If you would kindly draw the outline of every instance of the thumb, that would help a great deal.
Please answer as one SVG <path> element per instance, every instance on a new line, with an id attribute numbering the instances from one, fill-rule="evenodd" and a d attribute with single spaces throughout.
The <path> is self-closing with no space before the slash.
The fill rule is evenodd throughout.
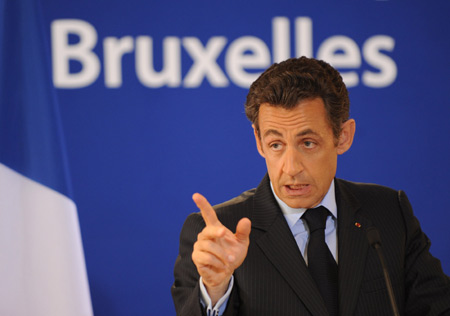
<path id="1" fill-rule="evenodd" d="M 238 223 L 236 227 L 236 231 L 235 235 L 239 242 L 248 242 L 249 236 L 251 229 L 251 221 L 247 218 L 242 218 Z"/>

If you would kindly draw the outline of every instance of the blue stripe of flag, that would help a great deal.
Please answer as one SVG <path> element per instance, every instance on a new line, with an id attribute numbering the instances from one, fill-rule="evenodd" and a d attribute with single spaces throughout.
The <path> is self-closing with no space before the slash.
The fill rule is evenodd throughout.
<path id="1" fill-rule="evenodd" d="M 0 0 L 0 140 L 0 162 L 20 173 L 67 196 L 71 197 L 67 168 L 67 160 L 63 150 L 64 146 L 60 118 L 54 89 L 51 78 L 50 63 L 50 50 L 44 29 L 41 8 L 38 0 Z"/>

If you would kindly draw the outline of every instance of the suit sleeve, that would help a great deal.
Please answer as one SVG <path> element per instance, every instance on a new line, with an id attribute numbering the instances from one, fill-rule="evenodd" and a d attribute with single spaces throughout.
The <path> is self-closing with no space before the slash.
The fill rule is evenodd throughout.
<path id="1" fill-rule="evenodd" d="M 191 257 L 194 243 L 196 242 L 197 236 L 205 226 L 204 222 L 199 214 L 190 214 L 186 220 L 181 230 L 179 248 L 179 254 L 176 260 L 174 270 L 174 283 L 171 289 L 173 299 L 175 306 L 177 316 L 185 316 L 189 315 L 196 316 L 206 315 L 204 309 L 201 305 L 200 300 L 199 275 Z"/>
<path id="2" fill-rule="evenodd" d="M 405 193 L 399 190 L 399 201 L 405 223 L 406 230 L 405 287 L 406 292 L 405 315 L 450 315 L 450 278 L 443 273 L 440 261 L 431 255 L 430 250 L 431 242 L 421 229 L 418 220 L 413 214 L 412 208 Z"/>
<path id="3" fill-rule="evenodd" d="M 200 290 L 199 281 L 200 277 L 198 273 L 195 265 L 192 260 L 193 246 L 197 239 L 197 235 L 202 231 L 205 226 L 203 219 L 199 213 L 195 213 L 188 216 L 183 226 L 180 236 L 179 254 L 176 260 L 174 270 L 174 276 L 175 280 L 171 290 L 177 316 L 201 316 L 206 315 L 205 309 L 200 302 Z M 235 309 L 237 297 L 237 290 L 233 288 L 225 311 L 223 315 L 226 316 L 233 315 Z"/>

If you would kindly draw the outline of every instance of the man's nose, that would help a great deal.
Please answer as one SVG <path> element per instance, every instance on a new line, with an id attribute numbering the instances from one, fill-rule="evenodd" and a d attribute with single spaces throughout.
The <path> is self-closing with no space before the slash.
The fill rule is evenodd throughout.
<path id="1" fill-rule="evenodd" d="M 288 175 L 292 177 L 293 177 L 302 172 L 304 168 L 302 163 L 302 159 L 301 154 L 299 151 L 294 148 L 287 148 L 284 159 L 283 172 Z"/>

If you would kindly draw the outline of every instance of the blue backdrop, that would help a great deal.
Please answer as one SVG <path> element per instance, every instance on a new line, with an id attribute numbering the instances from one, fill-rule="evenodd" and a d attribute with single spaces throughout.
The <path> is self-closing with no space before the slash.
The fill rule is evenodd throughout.
<path id="1" fill-rule="evenodd" d="M 351 115 L 357 122 L 356 138 L 352 149 L 339 159 L 338 176 L 353 181 L 378 183 L 406 191 L 424 230 L 432 240 L 432 253 L 441 259 L 446 273 L 450 275 L 449 184 L 450 80 L 449 1 L 353 1 L 349 0 L 293 1 L 189 1 L 97 0 L 93 1 L 41 0 L 45 21 L 43 26 L 49 40 L 53 77 L 61 110 L 75 201 L 78 209 L 95 316 L 174 315 L 170 292 L 173 264 L 177 255 L 179 232 L 186 216 L 197 209 L 191 199 L 192 192 L 201 192 L 213 203 L 219 203 L 257 185 L 265 172 L 265 163 L 256 150 L 250 124 L 245 118 L 243 107 L 249 82 L 274 61 L 300 54 L 326 58 L 342 72 L 349 87 L 351 102 Z"/>

